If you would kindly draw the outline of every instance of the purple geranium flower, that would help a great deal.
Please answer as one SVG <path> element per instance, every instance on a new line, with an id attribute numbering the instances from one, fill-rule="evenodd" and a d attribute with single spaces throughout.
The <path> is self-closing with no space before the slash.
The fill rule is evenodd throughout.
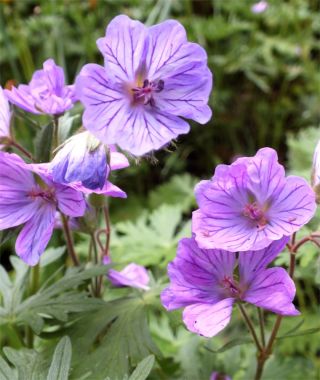
<path id="1" fill-rule="evenodd" d="M 149 289 L 148 282 L 149 284 L 149 276 L 147 270 L 142 266 L 138 265 L 133 262 L 125 267 L 122 271 L 118 271 L 110 269 L 108 273 L 108 277 L 111 282 L 114 286 L 121 287 L 126 287 L 126 286 L 130 287 L 139 288 L 145 290 Z M 110 262 L 105 261 L 104 259 L 104 263 L 109 264 Z"/>
<path id="2" fill-rule="evenodd" d="M 252 5 L 251 10 L 253 13 L 258 14 L 262 13 L 266 11 L 269 5 L 267 1 L 262 0 Z"/>
<path id="3" fill-rule="evenodd" d="M 148 28 L 138 21 L 134 21 L 122 14 L 112 20 L 106 30 L 106 37 L 98 39 L 97 44 L 104 57 L 105 67 L 94 64 L 85 65 L 76 80 L 76 94 L 86 108 L 83 117 L 83 125 L 105 144 L 115 144 L 137 156 L 162 147 L 179 135 L 189 132 L 189 124 L 179 116 L 195 120 L 203 125 L 211 118 L 211 111 L 207 104 L 212 85 L 212 75 L 207 66 L 207 56 L 205 50 L 197 44 L 188 42 L 183 26 L 176 21 L 170 20 Z"/>
<path id="4" fill-rule="evenodd" d="M 237 159 L 232 165 L 218 165 L 211 180 L 200 182 L 196 187 L 195 192 L 199 209 L 193 213 L 193 232 L 195 233 L 197 242 L 201 248 L 221 248 L 231 251 L 257 250 L 268 246 L 272 241 L 277 240 L 284 236 L 288 236 L 297 231 L 312 218 L 316 209 L 314 192 L 304 179 L 296 176 L 285 177 L 284 167 L 277 162 L 277 154 L 272 148 L 264 148 L 259 150 L 254 157 L 244 157 Z"/>
<path id="5" fill-rule="evenodd" d="M 214 373 L 213 371 L 210 377 L 210 380 L 232 380 L 231 377 L 228 376 L 222 373 L 218 372 L 215 371 Z"/>
<path id="6" fill-rule="evenodd" d="M 11 113 L 8 100 L 7 99 L 1 86 L 0 87 L 0 141 L 3 140 L 10 139 L 10 127 Z M 0 149 L 1 147 L 1 142 L 0 144 Z"/>
<path id="7" fill-rule="evenodd" d="M 11 90 L 5 90 L 6 95 L 10 101 L 17 106 L 29 112 L 36 114 L 42 114 L 59 115 L 70 109 L 75 101 L 74 92 L 74 86 L 66 86 L 63 69 L 55 64 L 54 59 L 48 59 L 43 64 L 43 70 L 37 70 L 33 75 L 29 85 L 19 85 L 17 89 L 13 86 Z"/>
<path id="8" fill-rule="evenodd" d="M 162 292 L 161 299 L 164 306 L 170 311 L 184 306 L 183 320 L 189 330 L 198 334 L 208 337 L 212 337 L 222 330 L 230 321 L 234 302 L 245 301 L 278 314 L 293 316 L 299 314 L 292 302 L 295 295 L 295 285 L 285 270 L 279 267 L 266 269 L 267 265 L 272 261 L 285 246 L 289 239 L 284 237 L 259 251 L 240 252 L 238 259 L 236 253 L 220 250 L 203 250 L 199 248 L 194 238 L 185 238 L 180 241 L 176 258 L 168 267 L 168 272 L 171 282 L 170 286 Z M 235 273 L 235 269 L 238 264 L 239 278 Z"/>
<path id="9" fill-rule="evenodd" d="M 24 224 L 24 226 L 20 232 L 17 239 L 15 248 L 17 253 L 27 264 L 32 266 L 37 264 L 41 255 L 45 249 L 52 235 L 55 223 L 55 215 L 57 209 L 66 215 L 73 217 L 78 217 L 83 215 L 85 211 L 86 205 L 83 194 L 67 186 L 55 183 L 41 172 L 35 180 L 31 169 L 35 170 L 35 166 L 25 164 L 18 155 L 0 152 L 0 230 L 9 228 Z"/>

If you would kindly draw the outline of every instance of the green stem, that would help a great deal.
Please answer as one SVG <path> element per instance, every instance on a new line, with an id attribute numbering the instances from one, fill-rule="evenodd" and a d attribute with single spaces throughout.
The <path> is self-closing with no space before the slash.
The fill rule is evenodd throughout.
<path id="1" fill-rule="evenodd" d="M 52 151 L 53 151 L 58 147 L 59 143 L 59 117 L 58 115 L 54 115 L 53 118 L 53 129 L 52 146 Z"/>
<path id="2" fill-rule="evenodd" d="M 94 264 L 97 265 L 98 263 L 98 251 L 95 236 L 93 232 L 91 235 L 91 239 L 94 255 L 93 260 L 94 258 Z M 93 292 L 96 297 L 99 297 L 100 293 L 100 290 L 99 281 L 98 277 L 95 277 L 94 280 Z"/>
<path id="3" fill-rule="evenodd" d="M 260 308 L 258 308 L 259 323 L 260 327 L 260 331 L 262 346 L 265 347 L 265 336 L 264 319 L 263 310 Z"/>
<path id="4" fill-rule="evenodd" d="M 254 328 L 251 320 L 244 307 L 241 303 L 238 303 L 239 308 L 244 319 L 250 332 L 252 336 L 256 346 L 259 352 L 263 351 L 262 350 L 262 347 L 259 341 Z"/>
<path id="5" fill-rule="evenodd" d="M 265 348 L 266 349 L 261 350 L 258 356 L 258 360 L 256 372 L 255 376 L 255 380 L 260 380 L 262 375 L 265 363 L 271 354 L 272 352 L 273 345 L 276 339 L 277 334 L 280 328 L 283 317 L 284 316 L 278 315 L 277 317 L 274 325 L 268 342 Z M 290 245 L 290 264 L 288 272 L 291 278 L 293 278 L 295 267 L 295 258 L 296 250 L 294 250 Z"/>
<path id="6" fill-rule="evenodd" d="M 62 221 L 64 233 L 65 235 L 68 253 L 75 266 L 79 266 L 80 264 L 79 260 L 74 249 L 74 247 L 72 235 L 71 231 L 69 227 L 68 219 L 67 218 L 64 214 L 61 213 L 60 212 Z"/>
<path id="7" fill-rule="evenodd" d="M 18 150 L 24 155 L 32 161 L 35 162 L 35 160 L 31 154 L 22 146 L 17 142 L 15 140 L 11 140 L 9 144 L 10 146 L 14 147 Z"/>
<path id="8" fill-rule="evenodd" d="M 29 292 L 29 297 L 33 295 L 38 291 L 40 283 L 40 268 L 39 264 L 38 264 L 31 268 L 31 280 Z M 32 348 L 33 348 L 34 342 L 34 333 L 30 326 L 26 326 L 26 339 L 27 347 Z"/>

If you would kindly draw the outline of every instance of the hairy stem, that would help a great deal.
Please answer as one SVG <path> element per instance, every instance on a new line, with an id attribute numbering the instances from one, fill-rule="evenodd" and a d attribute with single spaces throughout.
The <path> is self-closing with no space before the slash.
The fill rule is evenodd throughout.
<path id="1" fill-rule="evenodd" d="M 98 255 L 98 251 L 95 236 L 93 232 L 91 235 L 91 242 L 93 249 L 94 255 L 94 264 L 98 265 L 98 259 L 99 261 Z M 97 297 L 101 296 L 100 295 L 100 290 L 99 281 L 98 277 L 95 277 L 94 279 L 93 294 Z"/>
<path id="2" fill-rule="evenodd" d="M 11 140 L 9 144 L 10 146 L 14 147 L 21 152 L 21 153 L 32 161 L 34 162 L 35 160 L 32 155 L 31 153 L 30 153 L 22 146 L 17 142 L 15 140 Z"/>
<path id="3" fill-rule="evenodd" d="M 263 349 L 259 341 L 254 328 L 251 320 L 244 307 L 241 303 L 238 303 L 239 308 L 244 319 L 251 334 L 257 348 L 260 353 Z"/>
<path id="4" fill-rule="evenodd" d="M 64 232 L 66 240 L 68 253 L 72 261 L 75 266 L 79 266 L 80 264 L 79 260 L 74 249 L 72 234 L 69 226 L 68 219 L 64 214 L 60 213 L 62 215 L 61 216 L 63 227 Z"/>
<path id="5" fill-rule="evenodd" d="M 264 366 L 267 360 L 271 354 L 273 346 L 283 318 L 284 317 L 278 314 L 274 325 L 268 342 L 265 348 L 259 351 L 257 366 L 255 377 L 255 380 L 260 380 L 263 372 Z M 290 257 L 290 263 L 288 272 L 291 278 L 293 278 L 295 267 L 295 255 L 297 251 L 294 245 L 289 245 Z M 294 244 L 294 239 L 292 239 L 292 240 Z M 298 248 L 301 246 L 299 244 Z"/>
<path id="6" fill-rule="evenodd" d="M 31 279 L 29 291 L 29 297 L 35 294 L 39 288 L 40 280 L 40 268 L 39 264 L 38 264 L 31 268 Z M 31 326 L 27 326 L 26 331 L 26 339 L 27 347 L 32 348 L 33 348 L 34 342 L 34 335 L 33 330 L 29 327 Z"/>
<path id="7" fill-rule="evenodd" d="M 258 308 L 258 315 L 259 319 L 260 331 L 262 346 L 265 347 L 265 334 L 264 321 L 263 310 L 260 308 Z"/>
<path id="8" fill-rule="evenodd" d="M 58 115 L 54 115 L 53 118 L 53 128 L 52 145 L 52 151 L 53 151 L 58 147 L 59 143 L 59 117 Z"/>

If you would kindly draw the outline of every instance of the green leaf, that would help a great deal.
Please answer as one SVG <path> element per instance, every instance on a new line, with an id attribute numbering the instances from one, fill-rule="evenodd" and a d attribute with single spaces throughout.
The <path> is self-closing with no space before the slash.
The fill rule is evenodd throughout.
<path id="1" fill-rule="evenodd" d="M 177 242 L 181 237 L 180 231 L 183 230 L 183 234 L 192 233 L 189 229 L 190 223 L 182 223 L 182 211 L 179 206 L 163 204 L 152 212 L 143 214 L 134 222 L 129 221 L 116 224 L 114 228 L 116 234 L 113 235 L 111 241 L 111 248 L 114 261 L 123 263 L 136 262 L 144 266 L 155 265 L 166 266 L 168 261 L 172 260 L 175 254 Z M 186 224 L 188 232 L 185 229 Z"/>
<path id="2" fill-rule="evenodd" d="M 320 332 L 320 327 L 317 327 L 308 329 L 295 333 L 294 332 L 281 336 L 277 337 L 276 339 L 280 340 L 283 339 L 294 337 L 302 336 L 311 334 L 315 334 L 319 332 Z"/>
<path id="3" fill-rule="evenodd" d="M 53 128 L 53 122 L 50 122 L 49 124 L 41 128 L 41 129 L 37 134 L 35 140 L 35 158 L 40 162 L 46 162 L 50 161 L 50 156 L 52 144 Z"/>
<path id="4" fill-rule="evenodd" d="M 11 228 L 9 229 L 8 229 L 0 231 L 0 247 L 8 241 L 15 235 L 16 231 L 16 229 L 15 228 Z"/>
<path id="5" fill-rule="evenodd" d="M 77 345 L 74 346 L 74 357 L 75 367 L 71 377 L 73 379 L 77 379 L 84 374 L 88 373 L 88 377 L 97 380 L 104 379 L 108 377 L 113 380 L 117 379 L 122 380 L 125 375 L 129 373 L 130 367 L 136 365 L 144 358 L 151 353 L 161 355 L 151 338 L 147 322 L 147 306 L 141 297 L 131 298 L 124 298 L 109 302 L 93 313 L 89 313 L 85 316 L 77 321 L 67 332 L 72 340 L 77 339 Z"/>
<path id="6" fill-rule="evenodd" d="M 48 248 L 41 256 L 40 261 L 40 266 L 43 267 L 44 267 L 52 263 L 60 258 L 65 252 L 66 248 L 63 246 L 64 247 L 51 248 L 53 247 Z"/>
<path id="7" fill-rule="evenodd" d="M 6 346 L 3 350 L 8 360 L 10 361 L 17 371 L 18 374 L 17 379 L 42 380 L 46 378 L 46 374 L 48 369 L 47 359 L 43 356 L 39 355 L 35 350 L 23 349 L 17 350 L 7 347 Z"/>
<path id="8" fill-rule="evenodd" d="M 154 355 L 149 355 L 139 363 L 137 367 L 131 375 L 129 379 L 130 380 L 146 380 L 151 371 L 153 367 L 155 359 Z"/>
<path id="9" fill-rule="evenodd" d="M 13 380 L 17 379 L 17 374 L 15 370 L 11 368 L 5 360 L 0 356 L 0 379 L 3 380 Z"/>
<path id="10" fill-rule="evenodd" d="M 68 380 L 70 368 L 72 352 L 72 348 L 70 339 L 67 336 L 62 338 L 55 349 L 51 365 L 50 366 L 48 375 L 46 380 Z"/>

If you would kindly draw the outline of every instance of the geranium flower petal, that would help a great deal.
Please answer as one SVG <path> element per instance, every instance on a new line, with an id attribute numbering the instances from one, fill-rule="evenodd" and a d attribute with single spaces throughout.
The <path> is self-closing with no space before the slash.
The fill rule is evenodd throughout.
<path id="1" fill-rule="evenodd" d="M 117 142 L 117 137 L 126 127 L 125 121 L 131 114 L 129 107 L 129 98 L 124 95 L 122 89 L 114 85 L 107 76 L 106 70 L 101 66 L 94 64 L 89 64 L 84 66 L 76 80 L 76 91 L 80 101 L 85 105 L 85 110 L 83 116 L 84 127 L 99 139 L 106 144 L 113 144 Z"/>
<path id="2" fill-rule="evenodd" d="M 183 320 L 185 324 L 190 331 L 206 337 L 212 337 L 216 335 L 227 326 L 230 321 L 232 312 L 232 307 L 234 302 L 234 298 L 227 298 L 215 304 L 208 304 L 200 303 L 191 305 L 186 307 L 183 312 Z"/>
<path id="3" fill-rule="evenodd" d="M 10 124 L 11 114 L 8 100 L 1 86 L 0 87 L 0 137 L 9 137 L 10 135 Z"/>
<path id="4" fill-rule="evenodd" d="M 109 24 L 107 28 L 105 37 L 97 39 L 97 45 L 104 57 L 105 61 L 105 66 L 108 71 L 108 75 L 118 80 L 129 81 L 133 81 L 135 78 L 136 72 L 143 62 L 145 54 L 145 45 L 146 27 L 138 21 L 132 20 L 127 15 L 121 15 L 114 18 Z"/>
<path id="5" fill-rule="evenodd" d="M 63 214 L 73 217 L 78 217 L 83 216 L 86 210 L 86 202 L 82 193 L 70 187 L 55 183 L 54 186 L 56 190 L 55 195 L 58 202 L 58 207 Z"/>
<path id="6" fill-rule="evenodd" d="M 55 221 L 55 213 L 56 209 L 54 204 L 46 203 L 42 202 L 39 207 L 36 213 L 29 219 L 20 232 L 16 241 L 15 249 L 18 255 L 25 262 L 29 265 L 32 266 L 36 265 L 39 261 L 41 255 L 45 249 L 52 235 Z"/>
<path id="7" fill-rule="evenodd" d="M 20 225 L 24 223 L 32 217 L 37 210 L 38 202 L 28 195 L 35 185 L 35 183 L 31 172 L 25 169 L 26 164 L 24 162 L 18 155 L 0 152 L 0 229 L 4 229 Z"/>
<path id="8" fill-rule="evenodd" d="M 299 230 L 301 226 L 309 222 L 316 210 L 315 193 L 303 178 L 294 176 L 289 176 L 286 181 L 286 183 L 281 192 L 277 193 L 269 210 L 270 220 L 268 230 L 271 233 L 280 233 L 288 236 Z"/>
<path id="9" fill-rule="evenodd" d="M 232 277 L 233 271 L 235 264 L 235 254 L 221 250 L 209 250 L 205 251 L 200 249 L 193 238 L 185 238 L 180 241 L 178 247 L 177 255 L 173 262 L 168 265 L 168 275 L 170 279 L 170 286 L 162 293 L 161 298 L 163 304 L 169 311 L 177 308 L 195 303 L 200 303 L 203 299 L 207 302 L 215 303 L 219 301 L 224 297 L 224 293 L 219 283 L 224 276 Z"/>
<path id="10" fill-rule="evenodd" d="M 239 253 L 239 275 L 241 279 L 241 282 L 248 285 L 250 282 L 260 271 L 265 269 L 269 263 L 271 263 L 282 250 L 283 250 L 290 239 L 289 237 L 285 237 L 273 242 L 267 247 L 257 251 L 248 251 Z"/>
<path id="11" fill-rule="evenodd" d="M 179 135 L 188 133 L 190 126 L 186 121 L 175 116 L 159 111 L 147 111 L 142 108 L 134 108 L 128 116 L 124 128 L 118 130 L 118 136 L 117 140 L 119 145 L 122 149 L 130 151 L 133 155 L 140 156 L 148 152 L 162 148 Z"/>
<path id="12" fill-rule="evenodd" d="M 292 302 L 295 295 L 295 287 L 294 283 L 286 271 L 282 268 L 277 267 L 264 270 L 257 274 L 252 280 L 248 289 L 243 296 L 243 300 L 281 315 L 300 315 L 299 311 L 295 307 Z"/>
<path id="13" fill-rule="evenodd" d="M 212 114 L 211 109 L 207 106 L 208 98 L 212 88 L 212 75 L 207 66 L 207 55 L 204 49 L 200 45 L 188 42 L 184 27 L 179 22 L 172 20 L 167 20 L 148 29 L 148 51 L 146 61 L 146 66 L 148 69 L 148 78 L 153 81 L 164 80 L 164 90 L 157 94 L 155 100 L 158 108 L 162 109 L 171 114 L 193 119 L 201 123 L 205 123 L 210 119 Z"/>

